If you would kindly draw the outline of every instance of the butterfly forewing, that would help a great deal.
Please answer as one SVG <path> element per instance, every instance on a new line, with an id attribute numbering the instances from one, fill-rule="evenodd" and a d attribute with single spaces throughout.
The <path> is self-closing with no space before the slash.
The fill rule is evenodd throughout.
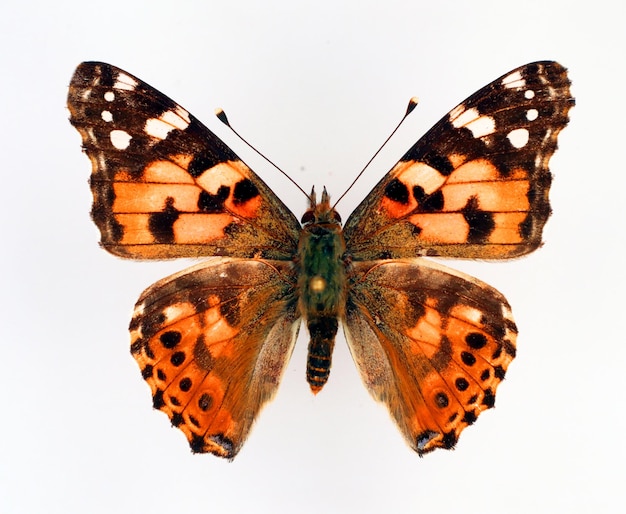
<path id="1" fill-rule="evenodd" d="M 101 233 L 101 244 L 107 250 L 122 257 L 144 259 L 224 255 L 242 257 L 262 256 L 267 258 L 290 259 L 298 240 L 299 224 L 296 218 L 263 182 L 216 136 L 183 108 L 152 87 L 120 69 L 104 63 L 86 62 L 77 68 L 70 84 L 68 100 L 72 123 L 81 134 L 85 151 L 92 161 L 93 170 L 90 182 L 94 199 L 92 215 Z"/>
<path id="2" fill-rule="evenodd" d="M 423 255 L 489 259 L 509 258 L 529 253 L 540 245 L 542 229 L 550 213 L 548 197 L 551 179 L 547 164 L 557 145 L 557 136 L 568 122 L 568 111 L 573 105 L 566 69 L 557 63 L 545 61 L 529 64 L 511 71 L 475 93 L 444 117 L 404 155 L 351 215 L 345 226 L 345 236 L 352 258 L 359 260 L 412 257 Z"/>

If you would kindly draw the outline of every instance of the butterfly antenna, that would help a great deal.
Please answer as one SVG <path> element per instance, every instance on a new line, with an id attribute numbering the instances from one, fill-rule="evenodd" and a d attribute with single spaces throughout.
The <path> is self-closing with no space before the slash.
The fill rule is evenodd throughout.
<path id="1" fill-rule="evenodd" d="M 265 160 L 282 174 L 298 188 L 307 198 L 307 199 L 311 200 L 311 196 L 305 192 L 299 184 L 277 165 L 267 157 L 251 144 L 233 128 L 228 119 L 223 109 L 219 108 L 215 110 L 215 114 L 219 120 L 223 123 L 242 141 L 250 148 Z"/>
<path id="2" fill-rule="evenodd" d="M 386 139 L 379 148 L 361 170 L 353 181 L 345 191 L 337 200 L 333 206 L 333 210 L 336 206 L 344 197 L 350 190 L 362 175 L 376 157 L 397 131 L 411 112 L 414 110 L 418 103 L 417 96 L 410 99 L 406 112 L 397 125 Z"/>

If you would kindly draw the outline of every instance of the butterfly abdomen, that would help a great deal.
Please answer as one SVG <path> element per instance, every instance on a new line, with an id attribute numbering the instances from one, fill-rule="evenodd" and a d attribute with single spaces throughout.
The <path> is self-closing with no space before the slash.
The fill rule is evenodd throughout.
<path id="1" fill-rule="evenodd" d="M 338 328 L 338 321 L 337 317 L 322 317 L 314 319 L 309 319 L 307 325 L 311 337 L 308 348 L 307 369 L 306 373 L 308 382 L 313 393 L 317 393 L 323 388 L 329 377 L 335 338 Z"/>
<path id="2" fill-rule="evenodd" d="M 311 337 L 308 350 L 307 379 L 312 391 L 316 393 L 325 385 L 329 375 L 335 338 L 338 328 L 338 319 L 342 317 L 345 301 L 345 266 L 343 258 L 345 251 L 345 244 L 339 221 L 331 216 L 331 211 L 323 211 L 321 215 L 316 216 L 315 221 L 305 224 L 300 238 L 298 254 L 298 262 L 300 266 L 299 286 L 301 314 L 307 319 L 307 326 Z"/>

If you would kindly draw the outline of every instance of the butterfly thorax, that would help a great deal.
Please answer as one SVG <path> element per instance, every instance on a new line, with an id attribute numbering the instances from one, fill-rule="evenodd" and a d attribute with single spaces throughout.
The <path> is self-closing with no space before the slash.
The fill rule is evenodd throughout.
<path id="1" fill-rule="evenodd" d="M 332 353 L 339 320 L 342 316 L 345 303 L 345 265 L 344 261 L 345 243 L 341 227 L 341 221 L 337 212 L 330 205 L 328 195 L 324 189 L 321 202 L 316 204 L 314 191 L 311 195 L 311 205 L 302 218 L 303 227 L 299 241 L 297 261 L 299 268 L 299 293 L 300 311 L 307 322 L 310 338 L 307 367 L 307 379 L 313 392 L 317 393 L 325 385 L 330 372 Z"/>

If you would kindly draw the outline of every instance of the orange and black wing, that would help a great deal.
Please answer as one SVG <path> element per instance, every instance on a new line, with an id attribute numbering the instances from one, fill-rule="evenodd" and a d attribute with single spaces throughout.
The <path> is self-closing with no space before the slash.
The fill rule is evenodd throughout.
<path id="1" fill-rule="evenodd" d="M 453 449 L 462 430 L 475 422 L 481 412 L 494 406 L 496 390 L 515 355 L 517 330 L 507 301 L 497 290 L 474 278 L 424 259 L 354 262 L 352 283 L 346 306 L 345 322 L 346 334 L 351 352 L 366 387 L 375 399 L 385 404 L 409 445 L 421 455 L 437 448 Z"/>
<path id="2" fill-rule="evenodd" d="M 527 64 L 504 75 L 471 96 L 443 118 L 409 150 L 356 209 L 346 222 L 345 233 L 348 250 L 355 260 L 366 260 L 413 257 L 426 255 L 464 258 L 505 259 L 529 253 L 541 244 L 542 230 L 550 214 L 548 195 L 551 181 L 548 163 L 557 146 L 557 136 L 568 122 L 568 112 L 574 104 L 566 69 L 556 62 L 545 61 Z"/>
<path id="3" fill-rule="evenodd" d="M 183 108 L 155 89 L 125 71 L 105 63 L 85 62 L 78 66 L 71 81 L 68 98 L 71 122 L 81 134 L 84 148 L 92 163 L 91 187 L 94 199 L 92 216 L 101 233 L 101 245 L 113 254 L 133 259 L 158 259 L 215 255 L 290 259 L 297 245 L 299 226 L 297 219 L 258 177 L 214 134 Z"/>
<path id="4" fill-rule="evenodd" d="M 243 445 L 260 410 L 275 394 L 285 367 L 291 355 L 300 324 L 295 293 L 293 271 L 288 262 L 251 259 L 220 258 L 211 260 L 162 280 L 148 288 L 138 300 L 130 326 L 131 338 L 131 351 L 151 389 L 154 407 L 166 413 L 173 424 L 186 435 L 193 452 L 200 453 L 209 452 L 232 460 Z"/>

